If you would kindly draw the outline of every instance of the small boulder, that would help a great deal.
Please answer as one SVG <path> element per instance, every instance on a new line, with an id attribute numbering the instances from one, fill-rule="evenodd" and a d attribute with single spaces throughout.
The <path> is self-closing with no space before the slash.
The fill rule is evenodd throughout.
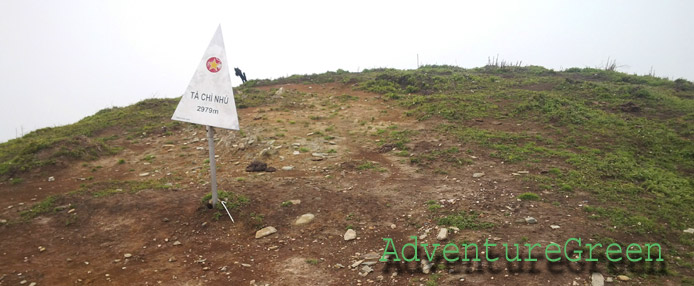
<path id="1" fill-rule="evenodd" d="M 306 224 L 312 221 L 315 217 L 316 216 L 310 213 L 306 213 L 308 214 L 301 215 L 294 223 L 294 225 L 301 225 Z"/>
<path id="2" fill-rule="evenodd" d="M 526 223 L 531 224 L 536 224 L 537 222 L 537 220 L 533 217 L 526 217 L 525 220 Z"/>
<path id="3" fill-rule="evenodd" d="M 355 231 L 352 229 L 348 229 L 344 235 L 343 237 L 345 241 L 348 241 L 356 239 L 357 236 L 356 231 Z"/>
<path id="4" fill-rule="evenodd" d="M 274 227 L 270 226 L 269 226 L 257 231 L 255 235 L 256 239 L 264 237 L 272 234 L 277 232 L 277 231 Z"/>
<path id="5" fill-rule="evenodd" d="M 594 272 L 591 276 L 591 286 L 604 286 L 604 278 L 602 274 L 601 273 Z"/>
<path id="6" fill-rule="evenodd" d="M 441 240 L 446 240 L 448 237 L 448 229 L 446 228 L 441 228 L 439 231 L 438 236 L 437 234 L 437 239 L 443 241 Z"/>
<path id="7" fill-rule="evenodd" d="M 246 168 L 246 172 L 262 172 L 266 170 L 267 168 L 267 164 L 263 162 L 255 160 L 249 164 Z"/>

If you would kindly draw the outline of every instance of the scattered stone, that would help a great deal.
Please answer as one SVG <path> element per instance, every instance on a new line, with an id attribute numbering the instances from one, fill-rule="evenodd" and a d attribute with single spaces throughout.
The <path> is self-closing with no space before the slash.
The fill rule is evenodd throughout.
<path id="1" fill-rule="evenodd" d="M 204 271 L 206 271 L 211 270 L 209 269 L 211 268 L 206 266 L 201 269 Z"/>
<path id="2" fill-rule="evenodd" d="M 274 167 L 266 167 L 268 168 L 264 171 L 269 172 L 275 172 L 277 169 Z"/>
<path id="3" fill-rule="evenodd" d="M 324 159 L 324 157 L 312 157 L 311 160 L 314 161 L 323 161 Z"/>
<path id="4" fill-rule="evenodd" d="M 421 263 L 422 273 L 427 274 L 429 274 L 431 270 L 432 266 L 433 268 L 433 263 L 427 259 L 421 259 Z"/>
<path id="5" fill-rule="evenodd" d="M 344 235 L 343 237 L 345 241 L 348 241 L 356 239 L 357 235 L 355 230 L 352 229 L 348 229 Z"/>
<path id="6" fill-rule="evenodd" d="M 553 229 L 558 229 L 561 227 L 557 225 L 551 225 L 549 226 Z"/>
<path id="7" fill-rule="evenodd" d="M 625 275 L 618 275 L 617 278 L 618 280 L 623 281 L 627 281 L 631 280 L 631 278 Z"/>
<path id="8" fill-rule="evenodd" d="M 145 173 L 140 173 L 139 176 L 141 177 L 145 177 L 150 175 L 150 173 L 148 172 L 143 172 Z"/>
<path id="9" fill-rule="evenodd" d="M 175 262 L 176 260 L 176 258 L 174 257 L 170 257 L 168 260 L 168 262 Z"/>
<path id="10" fill-rule="evenodd" d="M 43 252 L 47 249 L 45 247 L 41 246 L 39 246 L 38 249 L 40 252 Z"/>
<path id="11" fill-rule="evenodd" d="M 269 226 L 257 231 L 255 236 L 256 238 L 256 239 L 264 237 L 272 234 L 277 232 L 277 231 L 274 227 L 270 226 Z"/>
<path id="12" fill-rule="evenodd" d="M 20 284 L 23 285 L 27 283 L 27 280 L 24 280 L 20 281 Z"/>
<path id="13" fill-rule="evenodd" d="M 55 181 L 55 178 L 52 176 L 51 175 L 48 179 L 48 182 L 52 182 Z"/>
<path id="14" fill-rule="evenodd" d="M 290 171 L 294 169 L 294 166 L 283 166 L 281 169 L 285 171 Z"/>
<path id="15" fill-rule="evenodd" d="M 355 268 L 359 266 L 363 261 L 364 263 L 364 260 L 360 260 L 355 262 L 351 265 L 350 264 L 350 268 Z"/>
<path id="16" fill-rule="evenodd" d="M 293 199 L 295 200 L 289 200 L 290 203 L 292 203 L 292 205 L 297 205 L 301 203 L 301 200 L 297 199 Z"/>
<path id="17" fill-rule="evenodd" d="M 131 258 L 133 255 L 130 253 L 125 253 L 124 256 L 124 258 Z"/>
<path id="18" fill-rule="evenodd" d="M 473 178 L 479 178 L 484 176 L 486 174 L 483 172 L 479 172 L 481 173 L 475 173 L 473 174 Z"/>
<path id="19" fill-rule="evenodd" d="M 67 211 L 69 212 L 66 213 L 70 214 L 75 212 L 77 210 L 73 208 Z"/>
<path id="20" fill-rule="evenodd" d="M 301 225 L 306 224 L 312 221 L 315 217 L 316 216 L 310 213 L 306 213 L 308 214 L 301 215 L 294 223 L 294 225 Z"/>
<path id="21" fill-rule="evenodd" d="M 396 227 L 396 225 L 395 224 L 391 224 L 390 227 L 391 229 L 395 229 Z"/>
<path id="22" fill-rule="evenodd" d="M 334 265 L 334 268 L 340 269 L 346 267 L 343 265 L 338 263 Z"/>
<path id="23" fill-rule="evenodd" d="M 437 238 L 439 240 L 446 240 L 448 237 L 448 229 L 446 228 L 441 228 L 438 233 Z"/>
<path id="24" fill-rule="evenodd" d="M 517 171 L 518 174 L 529 174 L 529 171 Z"/>
<path id="25" fill-rule="evenodd" d="M 301 153 L 298 151 L 293 151 L 293 155 L 298 155 Z"/>
<path id="26" fill-rule="evenodd" d="M 0 219 L 0 224 L 6 224 L 7 222 L 7 220 L 5 219 Z"/>
<path id="27" fill-rule="evenodd" d="M 604 278 L 602 274 L 601 273 L 593 272 L 591 278 L 591 286 L 604 286 Z"/>
<path id="28" fill-rule="evenodd" d="M 246 267 L 251 267 L 251 265 L 249 264 L 242 263 L 241 266 Z"/>
<path id="29" fill-rule="evenodd" d="M 169 222 L 170 220 L 169 219 L 165 217 L 165 218 L 162 219 L 162 222 Z"/>
<path id="30" fill-rule="evenodd" d="M 374 252 L 371 252 L 366 254 L 362 257 L 366 260 L 376 260 L 380 258 L 381 257 L 378 253 Z"/>
<path id="31" fill-rule="evenodd" d="M 362 267 L 360 272 L 359 275 L 363 277 L 364 277 L 370 273 L 373 272 L 373 268 L 367 265 Z"/>
<path id="32" fill-rule="evenodd" d="M 31 286 L 35 286 L 38 284 L 36 282 L 32 282 L 28 285 Z"/>
<path id="33" fill-rule="evenodd" d="M 179 241 L 176 241 L 172 244 L 175 246 L 176 246 L 183 244 Z"/>
<path id="34" fill-rule="evenodd" d="M 694 228 L 689 228 L 685 230 L 682 231 L 685 233 L 687 233 L 694 234 Z"/>
<path id="35" fill-rule="evenodd" d="M 62 211 L 68 208 L 69 207 L 71 206 L 69 205 L 60 205 L 62 206 L 58 206 L 53 209 L 56 211 Z"/>
<path id="36" fill-rule="evenodd" d="M 526 217 L 525 220 L 526 223 L 531 224 L 536 224 L 537 222 L 537 220 L 533 217 Z"/>
<path id="37" fill-rule="evenodd" d="M 605 282 L 610 283 L 611 283 L 613 282 L 613 278 L 611 277 L 607 277 L 606 279 L 605 277 Z"/>

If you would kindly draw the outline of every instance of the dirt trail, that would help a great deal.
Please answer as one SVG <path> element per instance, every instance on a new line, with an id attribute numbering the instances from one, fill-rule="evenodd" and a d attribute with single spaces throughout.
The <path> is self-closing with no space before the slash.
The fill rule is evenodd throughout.
<path id="1" fill-rule="evenodd" d="M 27 223 L 12 223 L 0 226 L 1 255 L 0 264 L 0 285 L 15 285 L 24 280 L 42 285 L 247 285 L 254 281 L 258 285 L 419 285 L 432 278 L 410 264 L 411 272 L 403 271 L 397 274 L 383 262 L 372 265 L 374 272 L 361 276 L 363 266 L 348 267 L 368 252 L 383 253 L 385 238 L 391 238 L 401 246 L 410 236 L 428 234 L 421 242 L 436 243 L 436 218 L 442 213 L 473 210 L 482 213 L 481 220 L 495 223 L 493 228 L 452 232 L 447 241 L 460 243 L 465 241 L 482 243 L 486 240 L 513 243 L 524 241 L 535 243 L 563 242 L 570 237 L 590 237 L 592 232 L 580 214 L 581 196 L 563 198 L 562 205 L 572 205 L 559 214 L 546 203 L 519 201 L 516 196 L 528 190 L 522 176 L 513 175 L 520 167 L 508 165 L 483 153 L 469 153 L 470 164 L 458 167 L 443 166 L 446 175 L 410 164 L 408 157 L 397 156 L 395 151 L 380 153 L 378 130 L 397 125 L 398 130 L 415 130 L 419 134 L 408 145 L 416 152 L 453 147 L 468 149 L 433 131 L 434 127 L 405 116 L 402 109 L 389 105 L 375 95 L 353 90 L 352 86 L 339 84 L 313 85 L 287 84 L 261 88 L 268 91 L 282 88 L 284 93 L 303 95 L 303 105 L 283 105 L 281 99 L 273 105 L 239 110 L 243 133 L 219 130 L 217 137 L 219 187 L 251 198 L 249 205 L 234 213 L 236 224 L 223 215 L 218 221 L 212 219 L 213 211 L 203 208 L 199 199 L 209 191 L 204 128 L 197 126 L 174 131 L 174 135 L 145 137 L 117 155 L 83 165 L 79 162 L 64 168 L 34 174 L 21 185 L 0 185 L 0 217 L 13 221 L 19 220 L 19 212 L 52 194 L 63 194 L 79 189 L 80 185 L 106 181 L 151 180 L 174 185 L 170 190 L 148 189 L 132 194 L 116 194 L 100 197 L 85 193 L 68 196 L 62 203 L 72 203 L 75 209 L 71 214 L 66 210 L 39 216 Z M 508 271 L 506 263 L 485 263 L 483 270 L 469 273 L 461 262 L 438 272 L 438 285 L 571 285 L 575 280 L 584 285 L 591 275 L 588 269 L 572 272 L 568 266 L 554 272 L 542 263 L 537 273 Z M 275 173 L 247 173 L 244 169 L 255 157 L 278 169 Z M 278 233 L 256 240 L 255 231 L 261 226 L 274 226 Z M 293 226 L 294 219 L 306 213 L 314 213 L 315 219 L 307 225 Z M 345 242 L 343 236 L 347 228 L 356 229 L 357 239 Z M 537 218 L 538 224 L 517 223 L 528 215 Z M 281 206 L 284 201 L 300 199 L 299 205 Z M 443 206 L 432 212 L 427 201 Z M 345 94 L 356 97 L 342 101 L 337 98 Z M 320 162 L 312 153 L 325 153 Z M 472 173 L 485 172 L 483 177 L 473 178 Z M 55 176 L 55 182 L 47 182 L 47 176 Z M 293 166 L 293 170 L 281 170 L 286 166 Z M 549 225 L 561 225 L 554 231 Z"/>

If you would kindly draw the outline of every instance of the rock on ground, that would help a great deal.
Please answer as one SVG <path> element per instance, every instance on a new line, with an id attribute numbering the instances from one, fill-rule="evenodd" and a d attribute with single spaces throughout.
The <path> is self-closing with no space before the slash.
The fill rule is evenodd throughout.
<path id="1" fill-rule="evenodd" d="M 604 286 L 604 278 L 602 274 L 601 273 L 594 272 L 591 276 L 591 286 Z"/>
<path id="2" fill-rule="evenodd" d="M 357 232 L 352 229 L 348 229 L 344 235 L 343 237 L 345 241 L 348 241 L 356 239 L 357 234 L 355 233 Z"/>
<path id="3" fill-rule="evenodd" d="M 438 233 L 437 238 L 439 240 L 446 240 L 448 237 L 448 229 L 446 228 L 441 228 Z"/>
<path id="4" fill-rule="evenodd" d="M 274 227 L 270 226 L 269 226 L 257 231 L 255 237 L 257 238 L 261 238 L 277 232 L 277 231 Z"/>
<path id="5" fill-rule="evenodd" d="M 294 225 L 301 225 L 306 224 L 312 221 L 315 217 L 316 216 L 310 213 L 308 213 L 300 216 L 294 223 Z"/>

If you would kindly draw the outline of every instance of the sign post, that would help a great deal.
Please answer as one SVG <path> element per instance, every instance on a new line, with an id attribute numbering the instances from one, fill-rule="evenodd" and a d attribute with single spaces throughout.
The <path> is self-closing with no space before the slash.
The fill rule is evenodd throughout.
<path id="1" fill-rule="evenodd" d="M 213 126 L 206 126 L 207 130 L 208 143 L 209 149 L 209 158 L 210 168 L 211 180 L 212 196 L 212 200 L 213 208 L 218 200 L 216 172 L 215 144 L 214 143 L 214 134 L 215 132 Z"/>
<path id="2" fill-rule="evenodd" d="M 172 120 L 198 124 L 206 126 L 209 152 L 212 194 L 212 203 L 215 207 L 218 201 L 215 158 L 214 127 L 235 130 L 239 130 L 239 125 L 229 70 L 231 66 L 227 60 L 222 33 L 220 25 L 217 29 L 194 74 L 173 115 Z"/>

